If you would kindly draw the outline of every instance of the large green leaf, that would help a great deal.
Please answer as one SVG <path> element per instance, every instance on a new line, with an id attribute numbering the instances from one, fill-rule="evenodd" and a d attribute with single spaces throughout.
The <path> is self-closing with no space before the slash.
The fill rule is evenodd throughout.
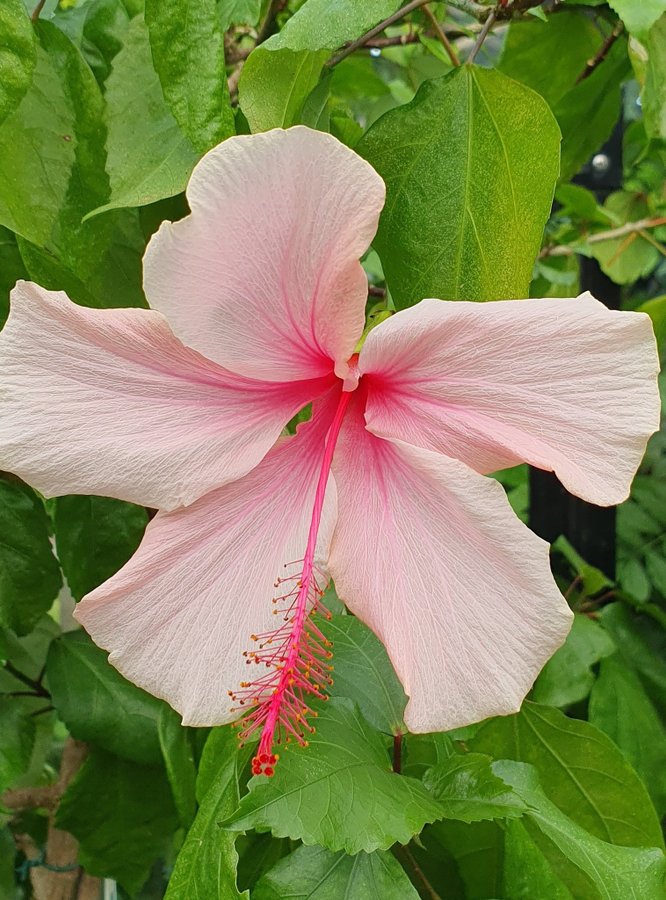
<path id="1" fill-rule="evenodd" d="M 637 676 L 615 657 L 602 661 L 600 675 L 591 693 L 589 709 L 589 721 L 608 734 L 622 750 L 643 779 L 660 816 L 666 812 L 666 729 L 663 724 Z"/>
<path id="2" fill-rule="evenodd" d="M 402 720 L 407 699 L 383 645 L 370 629 L 354 616 L 335 615 L 331 620 L 320 623 L 321 630 L 333 644 L 334 684 L 331 691 L 333 697 L 346 697 L 356 702 L 365 718 L 376 728 L 390 734 L 403 733 L 407 730 Z"/>
<path id="3" fill-rule="evenodd" d="M 591 18 L 581 11 L 564 9 L 544 21 L 530 17 L 511 22 L 503 48 L 502 55 L 498 68 L 505 74 L 537 91 L 552 105 L 573 88 L 587 61 L 594 56 L 602 40 L 598 29 Z"/>
<path id="4" fill-rule="evenodd" d="M 3 0 L 0 10 L 0 33 L 1 37 L 0 58 L 0 123 L 4 120 L 18 105 L 30 86 L 36 61 L 34 32 L 22 0 Z"/>
<path id="5" fill-rule="evenodd" d="M 565 643 L 548 662 L 538 677 L 530 696 L 535 702 L 560 707 L 565 707 L 586 698 L 595 682 L 595 675 L 591 667 L 601 659 L 615 652 L 615 644 L 604 629 L 595 621 L 584 615 L 577 614 Z"/>
<path id="6" fill-rule="evenodd" d="M 147 879 L 154 861 L 163 851 L 169 838 L 178 824 L 168 784 L 162 768 L 140 765 L 95 749 L 88 757 L 63 796 L 57 814 L 57 825 L 75 836 L 79 842 L 79 862 L 89 874 L 114 878 L 133 896 Z"/>
<path id="7" fill-rule="evenodd" d="M 120 207 L 142 206 L 179 193 L 184 189 L 198 156 L 191 143 L 179 128 L 165 101 L 159 79 L 153 66 L 148 34 L 143 18 L 137 15 L 130 23 L 123 48 L 114 59 L 106 90 L 106 122 L 108 130 L 108 170 L 111 188 L 109 201 L 95 212 Z"/>
<path id="8" fill-rule="evenodd" d="M 249 793 L 241 801 L 239 810 L 225 825 L 235 830 L 270 829 L 275 836 L 302 840 L 306 844 L 318 844 L 334 852 L 344 850 L 348 853 L 386 849 L 396 842 L 406 843 L 428 823 L 442 816 L 439 805 L 418 781 L 392 773 L 383 740 L 363 719 L 354 703 L 345 699 L 330 700 L 320 711 L 315 734 L 310 739 L 307 749 L 289 744 L 282 748 L 274 777 L 258 776 L 251 780 Z"/>
<path id="9" fill-rule="evenodd" d="M 34 719 L 28 716 L 18 700 L 10 697 L 0 697 L 0 793 L 12 785 L 28 766 L 35 738 L 35 724 Z"/>
<path id="10" fill-rule="evenodd" d="M 65 575 L 73 596 L 78 600 L 118 571 L 137 549 L 147 523 L 147 514 L 144 508 L 114 499 L 94 496 L 65 496 L 56 499 L 54 523 L 57 551 Z"/>
<path id="11" fill-rule="evenodd" d="M 660 848 L 648 849 L 641 847 L 618 847 L 594 837 L 568 817 L 548 798 L 540 787 L 538 774 L 532 766 L 516 762 L 503 761 L 493 764 L 493 771 L 514 789 L 529 807 L 526 816 L 532 823 L 531 834 L 537 838 L 536 829 L 539 833 L 539 842 L 554 869 L 576 897 L 583 897 L 587 900 L 640 900 L 662 896 L 666 871 L 666 860 Z"/>
<path id="12" fill-rule="evenodd" d="M 544 792 L 571 819 L 597 837 L 611 843 L 632 846 L 662 846 L 662 838 L 659 823 L 644 785 L 614 743 L 602 732 L 587 722 L 569 719 L 558 710 L 525 701 L 520 714 L 489 720 L 469 743 L 471 749 L 499 758 L 512 759 L 532 764 L 538 770 Z"/>
<path id="13" fill-rule="evenodd" d="M 464 755 L 455 755 L 427 772 L 424 781 L 425 786 L 431 791 L 441 805 L 443 816 L 469 823 L 488 819 L 520 817 L 526 809 L 525 805 L 517 795 L 491 771 L 492 758 L 483 754 L 469 753 Z"/>
<path id="14" fill-rule="evenodd" d="M 293 51 L 330 49 L 335 49 L 347 42 L 355 39 L 392 14 L 401 4 L 400 0 L 365 0 L 361 4 L 355 0 L 307 0 L 285 24 L 281 31 L 266 42 L 266 47 L 272 49 L 288 49 Z"/>
<path id="15" fill-rule="evenodd" d="M 645 84 L 642 96 L 646 130 L 652 138 L 666 139 L 666 13 L 652 26 L 647 36 L 646 45 L 648 56 Z"/>
<path id="16" fill-rule="evenodd" d="M 504 823 L 504 863 L 502 875 L 503 890 L 502 895 L 507 900 L 531 900 L 535 897 L 546 897 L 550 900 L 572 900 L 572 894 L 554 871 L 547 858 L 530 833 L 526 822 L 514 820 Z"/>
<path id="17" fill-rule="evenodd" d="M 145 18 L 149 33 L 153 62 L 161 83 L 165 98 L 177 122 L 194 147 L 202 153 L 234 133 L 234 118 L 229 99 L 224 54 L 224 41 L 216 0 L 197 0 L 196 4 L 180 0 L 146 0 Z"/>
<path id="18" fill-rule="evenodd" d="M 641 39 L 645 37 L 652 26 L 666 11 L 666 0 L 608 0 L 609 5 L 617 12 L 629 32 Z"/>
<path id="19" fill-rule="evenodd" d="M 47 674 L 54 705 L 73 736 L 81 740 L 93 743 L 124 758 L 141 763 L 160 763 L 162 756 L 158 734 L 158 722 L 163 703 L 124 679 L 107 661 L 107 654 L 96 646 L 83 631 L 65 633 L 51 644 L 47 660 Z"/>
<path id="20" fill-rule="evenodd" d="M 337 898 L 348 898 L 358 900 L 417 900 L 419 895 L 396 859 L 390 853 L 379 851 L 369 854 L 362 852 L 353 857 L 343 853 L 333 853 L 320 847 L 301 846 L 296 851 L 280 861 L 258 882 L 252 893 L 252 900 L 333 900 Z"/>
<path id="21" fill-rule="evenodd" d="M 62 583 L 60 568 L 53 554 L 49 537 L 48 521 L 43 503 L 29 487 L 17 481 L 0 478 L 0 626 L 10 628 L 21 635 L 26 634 L 33 628 L 43 613 L 48 610 L 57 596 Z"/>
<path id="22" fill-rule="evenodd" d="M 239 803 L 239 778 L 250 751 L 239 752 L 237 735 L 230 727 L 213 729 L 206 742 L 197 779 L 197 795 L 200 807 L 176 861 L 170 880 L 165 900 L 237 900 L 248 897 L 247 893 L 240 893 L 236 885 L 237 853 L 235 849 L 236 833 L 220 829 L 219 823 L 234 812 Z"/>
<path id="23" fill-rule="evenodd" d="M 13 114 L 0 126 L 0 220 L 20 236 L 19 247 L 30 276 L 49 289 L 65 289 L 73 299 L 90 306 L 145 305 L 141 284 L 141 256 L 145 245 L 135 213 L 124 212 L 92 223 L 81 223 L 89 209 L 106 201 L 109 189 L 105 168 L 105 130 L 103 120 L 103 100 L 98 84 L 73 43 L 58 29 L 48 22 L 39 22 L 38 62 L 31 88 Z"/>
<path id="24" fill-rule="evenodd" d="M 239 83 L 239 103 L 252 131 L 258 132 L 276 128 L 287 128 L 297 122 L 304 102 L 316 84 L 327 57 L 326 52 L 294 51 L 288 50 L 268 51 L 261 45 L 251 53 L 244 66 Z"/>
<path id="25" fill-rule="evenodd" d="M 460 890 L 452 895 L 458 900 L 485 900 L 503 897 L 504 839 L 505 830 L 512 824 L 521 820 L 509 820 L 501 823 L 494 821 L 482 821 L 471 824 L 453 820 L 445 820 L 426 827 L 421 838 L 428 852 L 417 857 L 421 865 L 430 869 L 431 878 L 443 868 L 442 861 L 449 856 L 454 860 L 458 875 L 462 883 Z M 452 878 L 447 871 L 441 893 L 446 897 Z"/>
<path id="26" fill-rule="evenodd" d="M 559 130 L 545 101 L 536 93 L 496 71 L 464 66 L 443 78 L 425 82 L 412 102 L 389 112 L 371 127 L 356 149 L 370 161 L 387 183 L 387 199 L 375 243 L 396 305 L 404 308 L 424 298 L 482 300 L 527 297 L 534 262 L 551 205 L 558 172 Z"/>
<path id="27" fill-rule="evenodd" d="M 0 896 L 9 898 L 13 898 L 16 894 L 16 883 L 14 863 L 16 850 L 16 845 L 11 831 L 8 826 L 0 828 Z"/>
<path id="28" fill-rule="evenodd" d="M 190 733 L 191 729 L 182 726 L 180 716 L 164 703 L 158 722 L 158 734 L 163 757 L 175 804 L 181 825 L 187 829 L 191 825 L 196 813 L 196 779 L 197 773 Z"/>

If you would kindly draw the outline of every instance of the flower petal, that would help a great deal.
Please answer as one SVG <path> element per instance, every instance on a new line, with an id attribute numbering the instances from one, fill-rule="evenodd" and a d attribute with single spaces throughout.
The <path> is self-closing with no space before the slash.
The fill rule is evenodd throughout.
<path id="1" fill-rule="evenodd" d="M 647 315 L 609 310 L 587 293 L 577 298 L 479 303 L 426 300 L 386 321 L 368 335 L 358 366 L 371 386 L 366 415 L 368 426 L 376 435 L 398 438 L 458 458 L 479 472 L 490 472 L 525 461 L 542 469 L 553 470 L 569 491 L 598 505 L 611 505 L 625 499 L 649 437 L 659 426 L 658 360 L 651 324 Z"/>
<path id="2" fill-rule="evenodd" d="M 475 473 L 459 461 L 402 442 L 379 439 L 365 430 L 358 403 L 353 417 L 349 412 L 333 463 L 338 495 L 338 518 L 328 566 L 340 597 L 382 640 L 409 698 L 404 721 L 412 732 L 447 730 L 517 710 L 544 663 L 565 639 L 573 616 L 551 577 L 547 545 L 515 517 L 498 482 Z"/>
<path id="3" fill-rule="evenodd" d="M 176 223 L 164 223 L 149 245 L 144 262 L 144 286 L 150 305 L 165 314 L 178 337 L 210 358 L 243 375 L 270 380 L 312 378 L 331 372 L 333 360 L 342 378 L 363 328 L 368 283 L 358 260 L 372 241 L 384 199 L 384 183 L 368 164 L 329 134 L 300 127 L 230 138 L 204 156 L 193 172 L 186 194 L 193 214 Z"/>
<path id="4" fill-rule="evenodd" d="M 183 715 L 184 724 L 201 726 L 227 723 L 239 717 L 228 695 L 256 673 L 246 663 L 242 653 L 251 647 L 251 635 L 275 629 L 272 599 L 279 592 L 274 585 L 277 576 L 285 574 L 285 565 L 304 555 L 314 498 L 316 480 L 330 416 L 322 415 L 301 427 L 296 436 L 280 442 L 253 471 L 240 480 L 208 494 L 189 507 L 167 513 L 159 513 L 149 525 L 137 553 L 122 570 L 82 600 L 74 614 L 95 641 L 110 652 L 110 661 L 130 680 L 167 701 Z M 335 490 L 332 482 L 327 492 L 319 535 L 317 559 L 325 561 L 335 518 Z"/>
<path id="5" fill-rule="evenodd" d="M 167 509 L 188 503 L 210 490 L 244 475 L 263 458 L 293 414 L 325 389 L 327 380 L 285 384 L 250 381 L 230 373 L 179 343 L 162 314 L 136 309 L 93 310 L 75 305 L 62 293 L 48 292 L 31 283 L 20 282 L 13 292 L 10 318 L 0 338 L 0 467 L 14 472 L 48 496 L 71 493 L 100 494 Z"/>

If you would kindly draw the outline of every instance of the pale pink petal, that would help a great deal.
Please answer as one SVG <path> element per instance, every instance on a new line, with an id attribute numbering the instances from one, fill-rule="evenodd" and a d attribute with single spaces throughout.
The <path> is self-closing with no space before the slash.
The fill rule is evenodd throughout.
<path id="1" fill-rule="evenodd" d="M 149 525 L 137 553 L 122 570 L 82 600 L 74 613 L 98 645 L 110 651 L 110 661 L 130 680 L 167 701 L 182 714 L 185 724 L 201 726 L 223 724 L 239 717 L 227 692 L 238 690 L 241 682 L 264 675 L 265 667 L 246 664 L 243 651 L 255 649 L 250 636 L 277 628 L 272 598 L 281 592 L 273 586 L 277 577 L 296 571 L 291 563 L 304 557 L 316 483 L 329 417 L 325 416 L 300 427 L 296 437 L 281 441 L 252 472 L 239 481 L 212 492 L 185 509 L 158 514 Z M 335 491 L 332 481 L 327 491 L 317 549 L 318 564 L 324 566 L 335 518 Z"/>
<path id="2" fill-rule="evenodd" d="M 384 183 L 368 164 L 329 134 L 299 127 L 231 138 L 205 155 L 194 171 L 186 193 L 193 214 L 175 224 L 165 223 L 151 240 L 144 261 L 144 287 L 151 307 L 165 313 L 178 337 L 210 358 L 243 375 L 270 380 L 311 378 L 331 372 L 333 360 L 341 377 L 363 329 L 368 283 L 358 260 L 373 239 L 384 198 Z"/>
<path id="3" fill-rule="evenodd" d="M 340 598 L 382 639 L 409 699 L 404 721 L 412 732 L 447 730 L 517 710 L 544 663 L 565 639 L 573 617 L 550 575 L 548 545 L 526 528 L 513 513 L 498 482 L 475 473 L 457 460 L 400 442 L 377 438 L 364 429 L 359 404 L 354 415 L 350 413 L 339 441 L 334 466 L 338 498 L 338 518 L 328 566 Z"/>
<path id="4" fill-rule="evenodd" d="M 71 303 L 64 294 L 46 291 L 33 284 L 20 282 L 12 293 L 11 315 L 0 337 L 0 467 L 20 476 L 47 496 L 74 493 L 106 495 L 164 509 L 190 503 L 205 492 L 244 475 L 263 458 L 293 414 L 325 389 L 327 380 L 287 384 L 256 382 L 232 374 L 179 343 L 161 313 L 135 309 L 87 309 Z"/>
<path id="5" fill-rule="evenodd" d="M 383 323 L 368 335 L 358 365 L 371 389 L 365 416 L 370 429 L 378 435 L 397 438 L 456 457 L 480 472 L 490 472 L 525 461 L 545 470 L 553 470 L 568 490 L 591 502 L 605 506 L 625 500 L 648 439 L 659 426 L 658 361 L 654 336 L 647 314 L 611 311 L 588 294 L 576 298 L 480 303 L 426 300 Z"/>

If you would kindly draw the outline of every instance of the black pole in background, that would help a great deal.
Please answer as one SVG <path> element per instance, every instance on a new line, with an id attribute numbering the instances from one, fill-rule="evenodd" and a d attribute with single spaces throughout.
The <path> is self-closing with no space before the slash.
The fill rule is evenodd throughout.
<path id="1" fill-rule="evenodd" d="M 603 508 L 585 502 L 569 494 L 552 473 L 530 469 L 530 484 L 529 526 L 541 537 L 552 543 L 562 533 L 586 561 L 600 569 L 611 578 L 615 577 L 616 561 L 616 507 Z M 608 195 L 622 186 L 622 125 L 619 121 L 612 136 L 600 151 L 591 158 L 574 182 L 593 191 L 602 203 Z M 589 291 L 609 308 L 620 309 L 622 289 L 603 272 L 595 259 L 580 257 L 580 291 Z M 599 434 L 598 439 L 602 443 L 605 435 Z"/>

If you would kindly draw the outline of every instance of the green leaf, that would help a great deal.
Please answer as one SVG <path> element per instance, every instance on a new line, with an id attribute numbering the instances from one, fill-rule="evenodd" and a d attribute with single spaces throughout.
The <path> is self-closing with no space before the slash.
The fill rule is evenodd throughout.
<path id="1" fill-rule="evenodd" d="M 551 16 L 544 22 L 532 19 L 514 20 L 509 26 L 498 69 L 506 75 L 526 85 L 541 94 L 551 107 L 573 88 L 587 61 L 594 56 L 603 40 L 593 20 L 582 11 L 565 9 Z"/>
<path id="2" fill-rule="evenodd" d="M 589 77 L 577 84 L 554 105 L 553 110 L 563 135 L 560 180 L 567 181 L 576 174 L 593 153 L 601 148 L 610 135 L 621 114 L 621 85 L 630 72 L 626 39 L 621 38 L 615 42 L 603 63 L 596 68 Z"/>
<path id="3" fill-rule="evenodd" d="M 631 846 L 662 846 L 662 838 L 660 826 L 644 785 L 616 746 L 603 732 L 586 722 L 567 718 L 558 710 L 526 701 L 520 713 L 511 716 L 489 720 L 469 743 L 470 749 L 499 758 L 512 759 L 532 764 L 538 771 L 545 794 L 580 826 L 606 842 Z"/>
<path id="4" fill-rule="evenodd" d="M 133 13 L 122 0 L 89 0 L 85 3 L 65 9 L 59 8 L 53 22 L 67 34 L 80 51 L 93 72 L 99 84 L 103 85 L 111 69 L 111 63 L 122 47 L 126 30 Z"/>
<path id="5" fill-rule="evenodd" d="M 0 328 L 4 327 L 9 311 L 9 293 L 19 279 L 26 279 L 28 276 L 21 258 L 15 234 L 0 225 Z"/>
<path id="6" fill-rule="evenodd" d="M 237 854 L 235 849 L 236 833 L 221 829 L 219 823 L 233 813 L 238 806 L 240 774 L 249 756 L 249 750 L 239 753 L 237 735 L 230 727 L 213 729 L 206 741 L 197 780 L 197 795 L 200 807 L 178 856 L 169 883 L 165 900 L 200 900 L 204 898 L 223 898 L 227 900 L 237 900 L 248 897 L 247 893 L 240 893 L 236 885 Z"/>
<path id="7" fill-rule="evenodd" d="M 286 128 L 298 122 L 301 110 L 306 99 L 317 83 L 327 56 L 326 52 L 311 52 L 307 51 L 293 52 L 289 50 L 269 51 L 262 45 L 254 50 L 246 60 L 239 82 L 239 105 L 254 133 L 279 127 Z"/>
<path id="8" fill-rule="evenodd" d="M 660 712 L 662 718 L 666 719 L 666 636 L 663 631 L 655 628 L 653 619 L 647 616 L 636 616 L 622 603 L 618 602 L 609 605 L 602 610 L 600 616 L 602 624 L 613 636 L 620 655 L 631 668 L 637 672 L 650 698 Z"/>
<path id="9" fill-rule="evenodd" d="M 218 0 L 220 23 L 220 27 L 223 32 L 227 30 L 233 25 L 239 25 L 244 24 L 253 26 L 258 23 L 261 12 L 261 0 Z"/>
<path id="10" fill-rule="evenodd" d="M 407 699 L 382 643 L 367 626 L 354 616 L 336 615 L 330 620 L 319 624 L 324 634 L 333 644 L 334 683 L 330 696 L 349 698 L 357 703 L 363 715 L 375 728 L 390 734 L 404 733 L 407 729 L 402 720 Z"/>
<path id="11" fill-rule="evenodd" d="M 11 831 L 7 826 L 0 828 L 0 896 L 8 898 L 15 898 L 17 891 L 14 863 L 15 865 L 16 845 Z"/>
<path id="12" fill-rule="evenodd" d="M 0 128 L 0 220 L 20 236 L 19 247 L 30 276 L 48 289 L 65 289 L 74 300 L 90 306 L 146 305 L 141 286 L 141 256 L 145 245 L 136 213 L 116 214 L 94 223 L 81 223 L 88 209 L 106 201 L 109 189 L 105 168 L 105 130 L 103 122 L 103 100 L 98 85 L 76 48 L 59 29 L 47 22 L 39 22 L 38 62 L 31 88 L 13 113 Z"/>
<path id="13" fill-rule="evenodd" d="M 648 57 L 645 83 L 642 98 L 646 130 L 651 137 L 662 139 L 666 139 L 666 13 L 654 24 L 647 35 L 646 46 Z"/>
<path id="14" fill-rule="evenodd" d="M 540 833 L 542 847 L 551 860 L 554 868 L 576 896 L 591 900 L 602 898 L 606 900 L 640 900 L 661 897 L 666 869 L 666 860 L 660 848 L 617 847 L 594 837 L 565 815 L 547 797 L 540 786 L 537 772 L 532 766 L 510 761 L 494 762 L 493 771 L 514 789 L 529 807 L 526 816 Z M 580 889 L 581 884 L 586 885 L 583 893 Z M 535 827 L 530 831 L 535 837 Z M 573 878 L 571 869 L 576 870 Z"/>
<path id="15" fill-rule="evenodd" d="M 652 26 L 666 11 L 666 0 L 626 0 L 608 0 L 609 4 L 623 21 L 626 28 L 630 33 L 641 39 L 645 37 Z"/>
<path id="16" fill-rule="evenodd" d="M 534 840 L 523 821 L 512 820 L 504 823 L 504 841 L 503 896 L 510 900 L 531 900 L 535 897 L 546 897 L 550 900 L 572 900 L 572 894 L 556 874 L 542 850 Z"/>
<path id="17" fill-rule="evenodd" d="M 599 261 L 602 269 L 614 282 L 621 284 L 631 284 L 650 273 L 659 261 L 660 254 L 656 247 L 641 236 L 637 231 L 624 237 L 600 242 L 588 245 L 590 254 Z M 644 195 L 623 191 L 617 191 L 610 195 L 603 206 L 616 220 L 618 224 L 636 221 L 649 216 L 649 209 Z"/>
<path id="18" fill-rule="evenodd" d="M 28 766 L 32 752 L 35 736 L 35 720 L 28 716 L 20 703 L 14 698 L 0 696 L 0 793 L 11 786 L 18 779 Z"/>
<path id="19" fill-rule="evenodd" d="M 4 0 L 0 9 L 0 30 L 2 45 L 0 49 L 0 123 L 4 120 L 18 105 L 30 86 L 36 62 L 36 54 L 34 32 L 22 0 Z"/>
<path id="20" fill-rule="evenodd" d="M 452 737 L 448 734 L 441 732 L 428 734 L 414 734 L 406 733 L 403 738 L 403 756 L 401 772 L 422 780 L 427 770 L 446 762 L 457 753 Z"/>
<path id="21" fill-rule="evenodd" d="M 91 496 L 65 496 L 55 499 L 54 528 L 58 555 L 69 586 L 74 597 L 78 600 L 110 577 L 124 565 L 137 549 L 148 520 L 145 508 L 110 498 Z"/>
<path id="22" fill-rule="evenodd" d="M 534 262 L 550 210 L 558 169 L 559 129 L 542 97 L 496 71 L 463 66 L 448 76 L 424 83 L 411 103 L 389 112 L 371 127 L 356 149 L 375 167 L 387 184 L 387 200 L 374 246 L 379 253 L 396 306 L 404 308 L 427 296 L 448 299 L 482 300 L 527 297 Z"/>
<path id="23" fill-rule="evenodd" d="M 355 856 L 349 856 L 344 853 L 333 853 L 320 847 L 301 846 L 293 853 L 283 859 L 260 880 L 252 892 L 252 900 L 283 900 L 288 897 L 292 900 L 333 900 L 337 898 L 355 898 L 363 900 L 417 900 L 419 895 L 395 857 L 390 853 L 379 851 L 369 854 L 362 852 Z"/>
<path id="24" fill-rule="evenodd" d="M 158 723 L 158 735 L 165 765 L 180 823 L 184 828 L 189 828 L 196 814 L 196 779 L 197 773 L 192 744 L 190 740 L 190 729 L 182 726 L 180 716 L 165 704 L 162 708 Z"/>
<path id="25" fill-rule="evenodd" d="M 444 817 L 471 823 L 487 819 L 520 817 L 526 808 L 518 796 L 499 778 L 491 770 L 492 759 L 488 756 L 475 753 L 451 756 L 447 761 L 436 766 L 427 772 L 424 781 L 425 786 L 431 791 L 440 804 Z"/>
<path id="26" fill-rule="evenodd" d="M 615 656 L 602 662 L 600 674 L 590 696 L 589 715 L 590 722 L 605 732 L 619 746 L 643 780 L 651 796 L 660 817 L 666 812 L 666 730 L 654 707 L 637 676 Z"/>
<path id="27" fill-rule="evenodd" d="M 442 816 L 439 806 L 418 781 L 392 773 L 383 740 L 361 717 L 356 706 L 350 700 L 336 699 L 324 705 L 319 715 L 316 732 L 311 738 L 307 749 L 288 744 L 282 749 L 274 777 L 256 776 L 250 782 L 250 791 L 241 801 L 239 810 L 224 826 L 235 830 L 270 829 L 275 836 L 302 840 L 306 844 L 316 843 L 334 852 L 344 850 L 348 853 L 386 849 L 396 842 L 406 843 L 428 823 Z"/>
<path id="28" fill-rule="evenodd" d="M 584 615 L 576 614 L 573 624 L 565 643 L 548 662 L 538 677 L 531 694 L 531 699 L 539 703 L 560 707 L 566 707 L 587 697 L 595 682 L 595 675 L 591 668 L 603 658 L 615 652 L 615 644 L 604 629 L 595 621 Z"/>
<path id="29" fill-rule="evenodd" d="M 0 626 L 10 628 L 20 635 L 27 634 L 50 607 L 57 596 L 62 583 L 60 568 L 53 554 L 49 537 L 49 525 L 43 503 L 29 487 L 18 481 L 0 478 Z"/>
<path id="30" fill-rule="evenodd" d="M 153 66 L 147 29 L 141 16 L 137 16 L 130 23 L 123 48 L 114 59 L 106 90 L 106 122 L 108 130 L 107 165 L 111 188 L 109 202 L 95 210 L 96 214 L 106 210 L 121 207 L 142 206 L 179 193 L 184 190 L 197 158 L 196 150 L 179 128 L 164 99 L 159 79 Z"/>
<path id="31" fill-rule="evenodd" d="M 438 861 L 437 869 L 441 868 L 440 860 L 450 855 L 455 861 L 460 878 L 464 885 L 464 890 L 453 896 L 473 900 L 484 900 L 503 897 L 502 881 L 504 862 L 504 830 L 518 820 L 507 820 L 500 825 L 497 821 L 485 821 L 469 824 L 453 820 L 434 823 L 423 831 L 423 842 L 429 852 L 423 862 L 425 866 L 428 856 Z"/>
<path id="32" fill-rule="evenodd" d="M 89 874 L 116 879 L 131 894 L 135 894 L 146 881 L 154 861 L 163 851 L 169 838 L 178 825 L 168 784 L 161 768 L 139 765 L 95 749 L 88 757 L 63 796 L 57 814 L 56 825 L 75 836 L 79 842 L 79 862 Z"/>
<path id="33" fill-rule="evenodd" d="M 264 45 L 267 49 L 288 49 L 294 51 L 315 51 L 325 49 L 333 50 L 358 37 L 389 16 L 402 5 L 400 0 L 364 0 L 363 4 L 355 0 L 307 0 L 285 24 L 279 33 L 270 38 Z"/>
<path id="34" fill-rule="evenodd" d="M 74 631 L 63 635 L 51 644 L 47 660 L 47 675 L 54 706 L 74 737 L 97 745 L 124 758 L 141 763 L 161 763 L 162 756 L 158 734 L 158 722 L 163 703 L 129 682 L 108 663 L 106 653 L 96 646 L 83 631 Z"/>
<path id="35" fill-rule="evenodd" d="M 161 83 L 164 95 L 177 123 L 197 151 L 203 153 L 234 133 L 234 118 L 230 103 L 226 74 L 223 37 L 216 0 L 199 0 L 195 4 L 180 0 L 146 0 L 145 16 L 150 38 L 153 62 Z"/>

